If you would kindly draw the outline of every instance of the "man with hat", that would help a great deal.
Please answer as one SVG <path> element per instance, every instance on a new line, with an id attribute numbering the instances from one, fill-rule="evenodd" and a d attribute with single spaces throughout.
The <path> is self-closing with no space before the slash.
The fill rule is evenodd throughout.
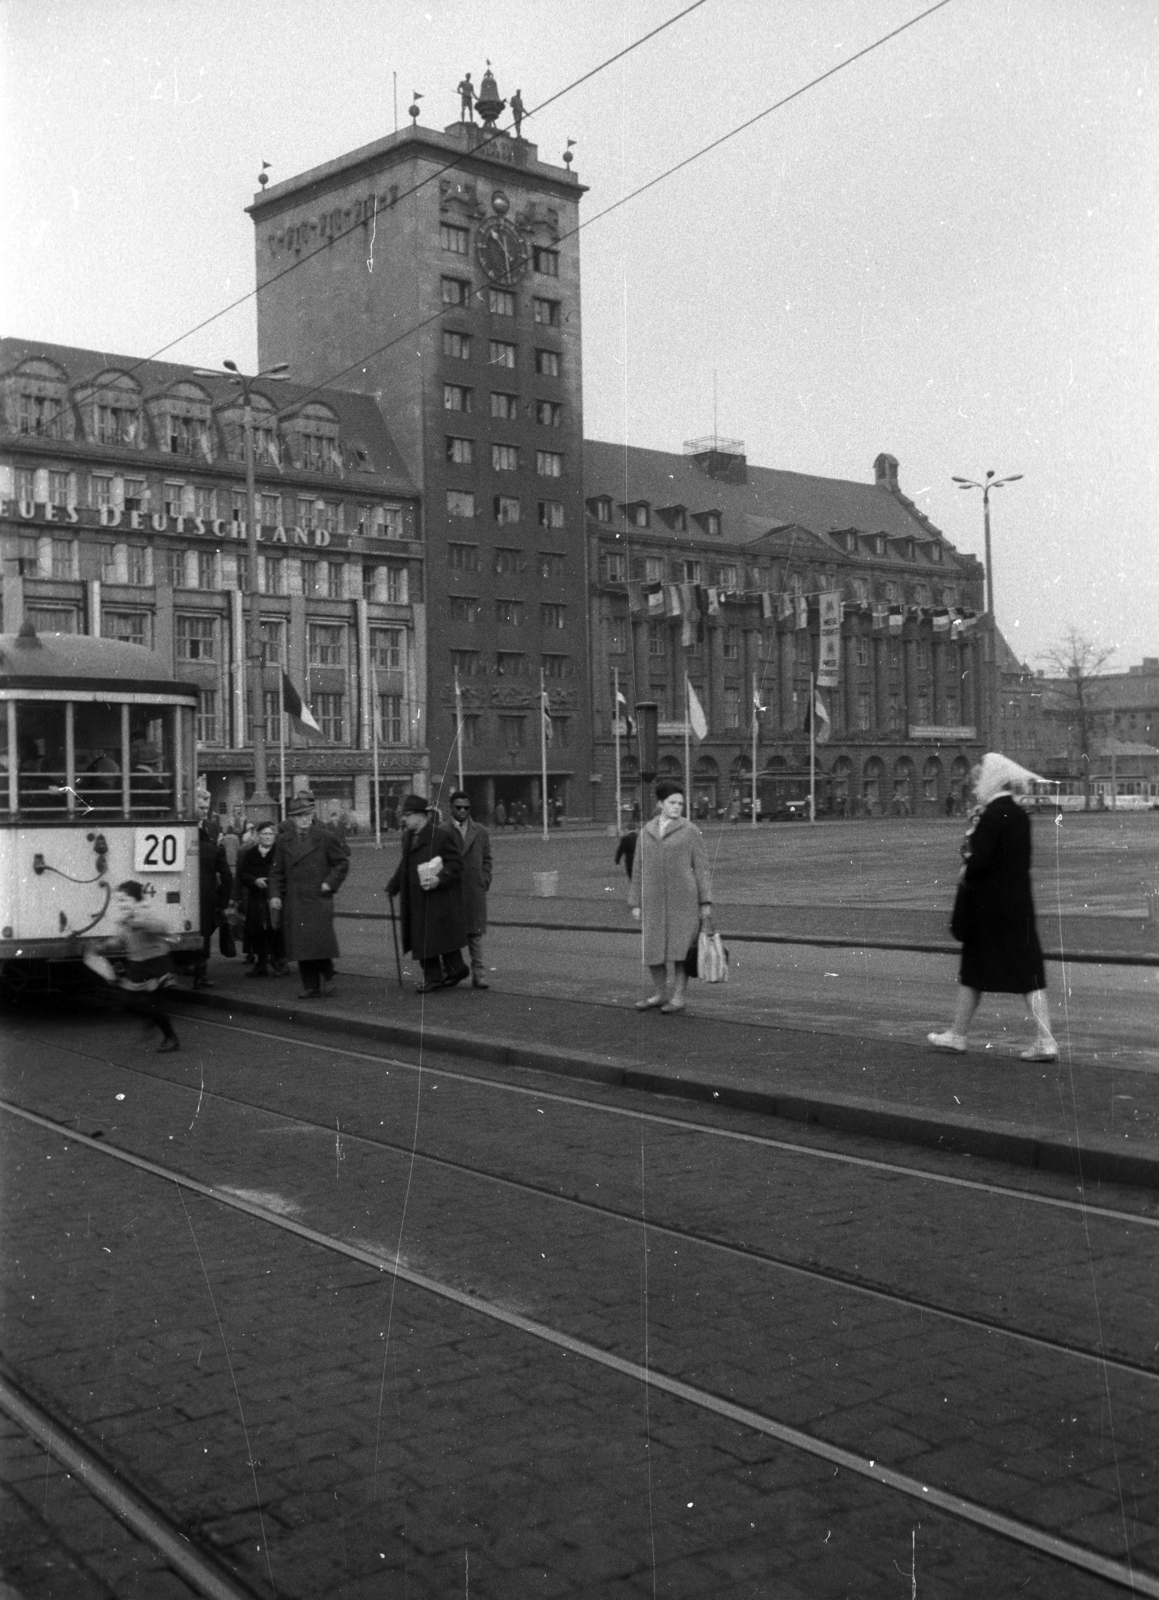
<path id="1" fill-rule="evenodd" d="M 402 846 L 400 862 L 386 889 L 390 896 L 399 895 L 403 947 L 423 963 L 424 979 L 416 988 L 419 994 L 458 984 L 471 973 L 460 951 L 469 938 L 461 885 L 463 865 L 462 843 L 457 828 L 441 823 L 426 798 L 410 793 L 402 803 Z"/>
<path id="2" fill-rule="evenodd" d="M 474 821 L 471 816 L 471 799 L 465 790 L 457 789 L 450 795 L 451 823 L 461 837 L 463 856 L 462 895 L 467 924 L 468 943 L 473 989 L 489 989 L 483 952 L 483 937 L 487 928 L 487 897 L 492 881 L 492 854 L 488 830 Z"/>
<path id="3" fill-rule="evenodd" d="M 350 854 L 346 843 L 316 821 L 313 795 L 306 789 L 294 795 L 287 808 L 291 830 L 278 837 L 269 874 L 269 905 L 271 912 L 281 913 L 285 959 L 298 962 L 302 985 L 299 998 L 321 998 L 333 992 L 333 960 L 339 953 L 333 922 L 333 896 L 348 874 Z"/>

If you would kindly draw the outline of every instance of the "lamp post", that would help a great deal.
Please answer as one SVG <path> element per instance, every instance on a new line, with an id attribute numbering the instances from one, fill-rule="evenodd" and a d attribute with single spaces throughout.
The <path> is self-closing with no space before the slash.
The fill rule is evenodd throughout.
<path id="1" fill-rule="evenodd" d="M 990 492 L 1022 478 L 1022 473 L 998 478 L 993 470 L 989 470 L 982 482 L 955 476 L 951 479 L 963 491 L 981 490 L 983 498 L 988 667 L 987 702 L 987 743 L 994 746 L 998 721 L 999 682 L 992 560 L 991 551 Z"/>
<path id="2" fill-rule="evenodd" d="M 264 654 L 260 628 L 260 591 L 258 570 L 257 509 L 256 504 L 252 389 L 257 383 L 286 381 L 288 374 L 288 363 L 279 363 L 248 378 L 242 375 L 234 362 L 228 359 L 222 362 L 232 381 L 240 390 L 243 403 L 247 512 L 247 578 L 249 645 L 248 655 L 251 663 L 250 718 L 254 766 L 254 790 L 247 809 L 254 822 L 275 819 L 274 803 L 269 793 L 264 714 Z"/>

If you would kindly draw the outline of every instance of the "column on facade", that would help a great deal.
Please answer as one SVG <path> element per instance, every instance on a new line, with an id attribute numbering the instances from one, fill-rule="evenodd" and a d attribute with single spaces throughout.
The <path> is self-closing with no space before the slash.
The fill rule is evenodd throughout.
<path id="1" fill-rule="evenodd" d="M 976 636 L 964 642 L 966 681 L 969 687 L 969 714 L 963 716 L 963 722 L 974 726 L 976 732 L 980 729 L 982 720 L 982 685 L 979 656 L 979 642 Z"/>
<path id="2" fill-rule="evenodd" d="M 625 697 L 631 706 L 635 700 L 647 700 L 649 696 L 649 622 L 646 616 L 631 619 L 634 668 L 634 683 L 630 683 L 625 689 Z"/>
<path id="3" fill-rule="evenodd" d="M 943 673 L 944 667 L 942 643 L 931 635 L 930 654 L 931 676 L 931 721 L 936 726 L 941 725 L 943 720 L 944 698 Z"/>
<path id="4" fill-rule="evenodd" d="M 765 706 L 771 704 L 768 698 L 776 685 L 761 681 L 763 664 L 760 655 L 760 632 L 758 628 L 746 627 L 742 635 L 741 665 L 743 670 L 743 681 L 741 687 L 741 730 L 748 730 L 751 738 L 751 718 L 755 709 L 752 704 L 752 691 L 755 680 L 761 697 L 760 703 Z"/>
<path id="5" fill-rule="evenodd" d="M 873 725 L 878 734 L 884 734 L 888 728 L 887 648 L 885 639 L 878 631 L 872 635 L 872 655 L 874 708 L 873 709 Z"/>
<path id="6" fill-rule="evenodd" d="M 594 652 L 592 667 L 592 706 L 593 734 L 603 737 L 604 731 L 611 734 L 610 719 L 617 713 L 614 706 L 609 710 L 611 689 L 609 684 L 611 659 L 609 649 L 611 600 L 598 594 L 592 596 L 590 603 L 590 623 L 589 634 Z"/>
<path id="7" fill-rule="evenodd" d="M 857 707 L 857 678 L 856 659 L 857 621 L 851 617 L 843 623 L 842 686 L 844 705 L 844 727 L 847 738 L 858 732 Z"/>
<path id="8" fill-rule="evenodd" d="M 903 668 L 903 730 L 907 738 L 909 726 L 915 721 L 916 703 L 916 666 L 915 661 L 916 647 L 913 638 L 902 638 Z"/>
<path id="9" fill-rule="evenodd" d="M 495 783 L 494 777 L 486 776 L 483 780 L 484 812 L 489 822 L 493 819 L 496 804 Z"/>
<path id="10" fill-rule="evenodd" d="M 724 686 L 724 625 L 719 619 L 714 618 L 709 621 L 707 628 L 707 686 L 710 704 L 706 708 L 710 732 L 718 737 L 725 729 Z"/>
<path id="11" fill-rule="evenodd" d="M 792 698 L 795 678 L 795 631 L 785 628 L 777 633 L 779 675 L 780 679 L 780 725 L 783 736 L 794 732 L 793 702 Z"/>

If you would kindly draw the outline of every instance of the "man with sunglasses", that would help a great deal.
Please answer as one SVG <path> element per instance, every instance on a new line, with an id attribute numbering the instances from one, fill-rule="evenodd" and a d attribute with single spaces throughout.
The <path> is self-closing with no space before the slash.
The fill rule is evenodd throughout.
<path id="1" fill-rule="evenodd" d="M 483 952 L 483 939 L 487 926 L 487 897 L 492 881 L 492 855 L 488 830 L 472 820 L 470 798 L 464 790 L 457 789 L 450 796 L 451 821 L 462 841 L 463 866 L 461 883 L 464 909 L 467 922 L 469 954 L 473 989 L 489 989 Z"/>

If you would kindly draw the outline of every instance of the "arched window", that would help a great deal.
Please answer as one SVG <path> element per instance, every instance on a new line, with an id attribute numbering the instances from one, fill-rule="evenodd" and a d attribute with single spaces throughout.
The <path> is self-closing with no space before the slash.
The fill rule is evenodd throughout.
<path id="1" fill-rule="evenodd" d="M 129 373 L 116 369 L 107 369 L 74 389 L 74 393 L 86 438 L 90 443 L 141 448 L 145 443 L 141 412 L 141 387 Z"/>
<path id="2" fill-rule="evenodd" d="M 64 370 L 54 362 L 41 358 L 31 358 L 22 362 L 4 378 L 6 431 L 18 435 L 69 440 L 75 438 L 75 420 Z"/>

